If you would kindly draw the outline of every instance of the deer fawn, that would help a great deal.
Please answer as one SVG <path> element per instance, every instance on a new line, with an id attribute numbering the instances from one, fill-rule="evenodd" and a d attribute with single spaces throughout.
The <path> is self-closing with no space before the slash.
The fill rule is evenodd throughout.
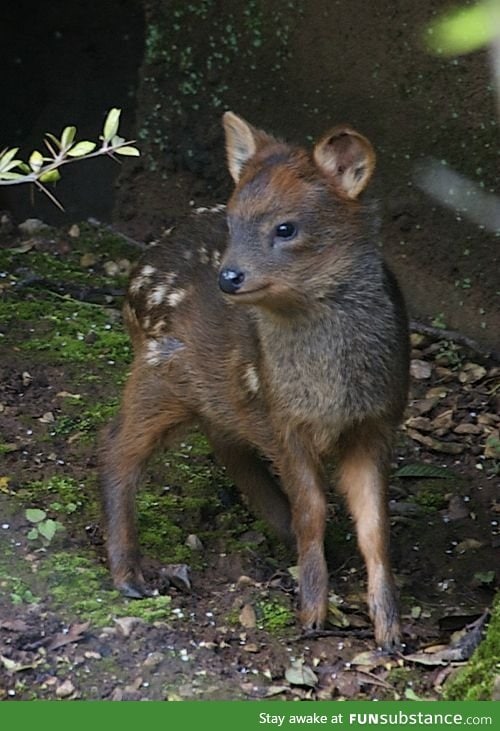
<path id="1" fill-rule="evenodd" d="M 369 140 L 348 126 L 337 126 L 324 135 L 311 152 L 283 143 L 228 111 L 223 117 L 229 171 L 236 185 L 228 204 L 193 216 L 144 252 L 131 277 L 123 315 L 136 353 L 118 416 L 104 435 L 101 451 L 101 473 L 109 562 L 115 585 L 125 596 L 138 597 L 148 594 L 141 571 L 135 516 L 135 492 L 142 468 L 156 447 L 170 443 L 180 430 L 196 423 L 207 436 L 215 453 L 253 507 L 271 522 L 278 534 L 296 544 L 299 568 L 300 618 L 305 629 L 321 628 L 327 613 L 328 574 L 323 548 L 326 516 L 326 461 L 333 456 L 337 467 L 336 481 L 355 521 L 359 546 L 367 566 L 369 607 L 377 643 L 387 649 L 398 644 L 400 636 L 396 591 L 389 561 L 388 472 L 391 444 L 406 405 L 408 378 L 408 335 L 404 304 L 394 278 L 383 263 L 374 240 L 373 212 L 357 200 L 373 174 L 375 155 Z"/>

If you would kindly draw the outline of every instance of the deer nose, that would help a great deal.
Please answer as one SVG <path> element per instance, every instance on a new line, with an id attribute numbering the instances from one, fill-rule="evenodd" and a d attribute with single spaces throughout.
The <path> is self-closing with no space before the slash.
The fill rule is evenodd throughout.
<path id="1" fill-rule="evenodd" d="M 245 278 L 244 272 L 232 269 L 233 268 L 223 268 L 219 274 L 219 285 L 222 291 L 228 294 L 233 294 L 237 292 L 243 283 Z"/>

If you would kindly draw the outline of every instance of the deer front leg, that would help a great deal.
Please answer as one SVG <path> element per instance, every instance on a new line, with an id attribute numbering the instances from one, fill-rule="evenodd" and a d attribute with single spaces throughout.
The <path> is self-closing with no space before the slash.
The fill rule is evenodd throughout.
<path id="1" fill-rule="evenodd" d="M 292 518 L 292 529 L 296 539 L 298 558 L 299 575 L 300 619 L 305 630 L 318 629 L 323 626 L 327 613 L 328 575 L 324 552 L 324 540 L 326 517 L 326 500 L 322 470 L 299 444 L 289 445 L 287 456 L 283 459 L 280 471 L 283 487 L 290 501 Z"/>

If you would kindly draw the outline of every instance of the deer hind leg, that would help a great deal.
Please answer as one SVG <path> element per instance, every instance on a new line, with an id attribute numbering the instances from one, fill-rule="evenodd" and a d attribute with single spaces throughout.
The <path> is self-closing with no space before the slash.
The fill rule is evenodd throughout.
<path id="1" fill-rule="evenodd" d="M 339 463 L 339 488 L 345 496 L 351 513 L 355 521 L 359 547 L 366 564 L 368 579 L 368 601 L 371 618 L 374 623 L 376 641 L 379 646 L 390 649 L 400 644 L 400 631 L 397 593 L 390 564 L 389 551 L 389 517 L 387 499 L 388 477 L 388 439 L 380 435 L 367 433 L 362 445 L 360 439 L 346 442 Z"/>
<path id="2" fill-rule="evenodd" d="M 143 366 L 132 370 L 125 391 L 121 410 L 113 422 L 103 433 L 100 448 L 100 483 L 107 538 L 107 548 L 109 564 L 115 587 L 128 597 L 139 598 L 148 594 L 140 564 L 140 554 L 136 521 L 135 499 L 137 487 L 145 464 L 157 446 L 164 442 L 189 421 L 189 415 L 186 410 L 165 386 L 165 381 L 151 372 L 145 374 Z"/>
<path id="3" fill-rule="evenodd" d="M 286 544 L 293 544 L 293 538 L 291 530 L 291 520 L 290 505 L 287 497 L 282 490 L 277 479 L 273 475 L 263 459 L 252 447 L 239 443 L 228 441 L 212 434 L 207 433 L 217 458 L 226 468 L 228 474 L 246 498 L 251 508 L 270 524 L 279 538 Z"/>

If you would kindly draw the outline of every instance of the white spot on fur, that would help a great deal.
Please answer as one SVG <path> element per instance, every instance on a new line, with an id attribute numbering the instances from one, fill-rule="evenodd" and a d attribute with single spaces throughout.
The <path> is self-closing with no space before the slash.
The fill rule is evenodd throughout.
<path id="1" fill-rule="evenodd" d="M 159 365 L 169 360 L 180 351 L 184 349 L 185 345 L 179 340 L 170 336 L 162 338 L 149 340 L 147 344 L 146 355 L 146 361 L 148 365 L 153 366 Z"/>
<path id="2" fill-rule="evenodd" d="M 188 249 L 186 249 L 183 253 L 183 258 L 187 261 L 188 261 L 192 258 L 193 254 L 192 250 Z"/>
<path id="3" fill-rule="evenodd" d="M 166 321 L 162 319 L 161 318 L 154 326 L 151 331 L 151 333 L 157 337 L 161 335 L 166 326 Z"/>
<path id="4" fill-rule="evenodd" d="M 187 293 L 185 289 L 178 289 L 173 291 L 167 296 L 167 301 L 170 307 L 175 307 L 182 302 L 185 297 Z"/>
<path id="5" fill-rule="evenodd" d="M 137 277 L 132 280 L 130 284 L 129 289 L 130 293 L 134 295 L 138 293 L 141 288 L 146 284 L 147 280 L 145 277 Z"/>
<path id="6" fill-rule="evenodd" d="M 144 277 L 151 277 L 156 271 L 156 269 L 150 265 L 144 265 L 141 271 L 141 275 Z"/>
<path id="7" fill-rule="evenodd" d="M 221 252 L 217 249 L 215 249 L 212 253 L 212 266 L 216 269 L 218 269 L 220 265 L 221 259 Z"/>
<path id="8" fill-rule="evenodd" d="M 171 286 L 175 281 L 177 277 L 177 272 L 173 271 L 167 273 L 164 279 L 164 281 L 167 286 Z"/>
<path id="9" fill-rule="evenodd" d="M 209 262 L 209 257 L 208 252 L 206 246 L 202 245 L 198 250 L 198 256 L 200 263 L 204 264 L 208 264 Z"/>
<path id="10" fill-rule="evenodd" d="M 249 391 L 253 394 L 257 394 L 260 388 L 260 382 L 258 374 L 256 369 L 254 365 L 249 365 L 246 369 L 243 375 L 243 379 Z"/>
<path id="11" fill-rule="evenodd" d="M 148 297 L 147 302 L 149 308 L 160 305 L 164 299 L 167 291 L 167 284 L 156 286 L 150 293 Z"/>
<path id="12" fill-rule="evenodd" d="M 216 204 L 215 206 L 209 207 L 199 207 L 195 209 L 194 208 L 194 213 L 197 215 L 205 213 L 216 213 L 224 211 L 226 209 L 226 205 L 224 204 Z"/>

